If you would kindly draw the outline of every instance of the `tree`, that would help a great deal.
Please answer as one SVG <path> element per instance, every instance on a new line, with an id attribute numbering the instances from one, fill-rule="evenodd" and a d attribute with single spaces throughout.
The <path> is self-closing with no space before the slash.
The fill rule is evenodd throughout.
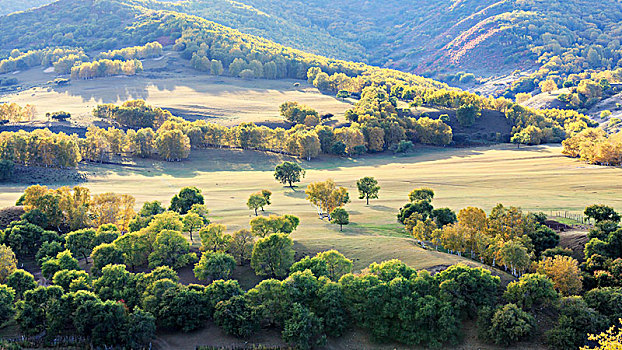
<path id="1" fill-rule="evenodd" d="M 359 192 L 359 199 L 366 199 L 366 204 L 369 205 L 369 199 L 374 199 L 378 198 L 378 193 L 380 189 L 380 186 L 378 186 L 378 182 L 372 177 L 365 177 L 357 181 L 357 185 Z"/>
<path id="2" fill-rule="evenodd" d="M 472 126 L 476 119 L 478 119 L 481 115 L 481 108 L 477 106 L 472 104 L 462 105 L 456 110 L 456 117 L 462 127 L 468 127 Z"/>
<path id="3" fill-rule="evenodd" d="M 264 196 L 260 193 L 255 193 L 250 196 L 247 202 L 247 205 L 249 209 L 254 209 L 255 215 L 258 216 L 258 214 L 257 210 L 267 205 L 267 202 Z"/>
<path id="4" fill-rule="evenodd" d="M 125 341 L 129 348 L 135 349 L 148 347 L 149 343 L 155 338 L 156 329 L 155 318 L 152 314 L 136 307 L 132 313 L 128 317 L 126 337 Z"/>
<path id="5" fill-rule="evenodd" d="M 537 229 L 526 233 L 532 242 L 536 256 L 540 256 L 543 251 L 554 248 L 558 245 L 560 237 L 556 232 L 544 225 L 539 225 Z"/>
<path id="6" fill-rule="evenodd" d="M 0 325 L 4 324 L 7 321 L 13 316 L 14 310 L 15 291 L 10 287 L 6 285 L 0 284 Z"/>
<path id="7" fill-rule="evenodd" d="M 171 203 L 170 210 L 175 211 L 182 215 L 185 215 L 191 209 L 194 204 L 204 204 L 204 198 L 202 194 L 201 190 L 196 187 L 184 187 L 181 191 L 172 198 Z"/>
<path id="8" fill-rule="evenodd" d="M 64 240 L 66 240 L 65 247 L 71 251 L 73 255 L 77 256 L 80 255 L 84 258 L 86 263 L 88 264 L 88 257 L 94 247 L 94 243 L 96 231 L 92 229 L 84 229 L 68 233 Z"/>
<path id="9" fill-rule="evenodd" d="M 305 191 L 307 195 L 307 199 L 318 208 L 318 212 L 321 217 L 326 214 L 330 220 L 330 214 L 334 209 L 342 206 L 350 202 L 349 196 L 346 188 L 342 187 L 337 187 L 335 183 L 332 179 L 330 179 L 323 182 L 310 183 Z"/>
<path id="10" fill-rule="evenodd" d="M 56 257 L 51 259 L 46 260 L 42 265 L 42 273 L 45 278 L 51 279 L 56 272 L 63 270 L 80 270 L 78 263 L 78 261 L 74 258 L 69 250 L 65 250 L 65 251 L 58 253 Z"/>
<path id="11" fill-rule="evenodd" d="M 190 139 L 182 131 L 177 129 L 171 130 L 167 130 L 159 129 L 155 142 L 157 150 L 161 157 L 168 161 L 180 161 L 188 157 L 190 153 Z"/>
<path id="12" fill-rule="evenodd" d="M 607 221 L 620 222 L 621 217 L 613 208 L 608 206 L 595 204 L 590 206 L 586 207 L 584 214 L 589 218 L 593 218 L 597 222 Z"/>
<path id="13" fill-rule="evenodd" d="M 339 252 L 335 250 L 328 250 L 330 251 L 321 252 L 317 254 L 314 258 L 320 259 L 325 262 L 326 267 L 327 271 L 327 277 L 334 281 L 338 281 L 340 277 L 351 272 L 353 264 L 352 261 Z"/>
<path id="14" fill-rule="evenodd" d="M 535 307 L 541 307 L 551 305 L 559 298 L 558 294 L 555 290 L 553 282 L 549 278 L 544 275 L 538 274 L 527 274 L 522 276 L 518 281 L 514 281 L 509 283 L 504 294 L 504 298 L 510 302 L 526 309 L 532 309 Z"/>
<path id="15" fill-rule="evenodd" d="M 259 239 L 255 244 L 253 248 L 251 260 L 251 265 L 258 275 L 280 277 L 284 277 L 294 261 L 293 241 L 288 235 L 276 233 L 265 238 Z"/>
<path id="16" fill-rule="evenodd" d="M 156 237 L 153 247 L 153 252 L 148 256 L 149 266 L 152 268 L 160 266 L 169 266 L 173 268 L 180 268 L 192 262 L 197 260 L 195 253 L 189 253 L 189 244 L 184 236 L 180 232 L 169 230 L 162 230 Z"/>
<path id="17" fill-rule="evenodd" d="M 489 338 L 499 345 L 508 346 L 523 339 L 531 333 L 535 327 L 535 318 L 514 304 L 508 304 L 499 308 L 492 316 L 490 323 L 490 327 L 487 331 Z"/>
<path id="18" fill-rule="evenodd" d="M 189 212 L 183 217 L 182 221 L 184 225 L 184 232 L 188 232 L 190 237 L 191 241 L 193 241 L 193 232 L 197 229 L 203 226 L 204 222 L 204 219 L 198 214 L 193 212 Z"/>
<path id="19" fill-rule="evenodd" d="M 6 280 L 6 285 L 14 290 L 16 299 L 21 299 L 26 291 L 35 289 L 38 286 L 35 280 L 33 275 L 28 272 L 24 270 L 18 269 L 8 276 Z"/>
<path id="20" fill-rule="evenodd" d="M 17 265 L 17 260 L 11 248 L 3 244 L 0 244 L 0 283 L 3 283 L 7 277 L 13 273 L 16 269 Z"/>
<path id="21" fill-rule="evenodd" d="M 451 302 L 461 315 L 468 317 L 474 317 L 481 306 L 491 306 L 495 304 L 496 295 L 501 279 L 497 276 L 492 276 L 491 272 L 482 268 L 471 268 L 462 264 L 454 265 L 443 271 L 435 275 L 434 278 L 439 285 L 441 292 L 441 298 Z"/>
<path id="22" fill-rule="evenodd" d="M 598 334 L 590 334 L 587 339 L 592 343 L 596 343 L 596 346 L 585 346 L 580 348 L 580 350 L 611 350 L 620 349 L 622 342 L 622 327 L 611 326 L 608 330 Z M 622 319 L 617 323 L 622 324 Z"/>
<path id="23" fill-rule="evenodd" d="M 434 197 L 434 192 L 432 189 L 428 188 L 421 188 L 419 189 L 415 189 L 410 192 L 409 197 L 409 198 L 411 202 L 415 202 L 420 200 L 431 201 Z"/>
<path id="24" fill-rule="evenodd" d="M 553 282 L 556 288 L 562 295 L 567 296 L 575 294 L 580 292 L 582 288 L 582 279 L 577 261 L 571 257 L 561 256 L 558 255 L 552 258 L 546 258 L 538 263 L 537 272 L 548 276 Z"/>
<path id="25" fill-rule="evenodd" d="M 284 233 L 289 234 L 295 230 L 299 224 L 300 220 L 298 217 L 291 215 L 278 216 L 272 215 L 268 217 L 258 217 L 254 218 L 250 221 L 251 231 L 254 235 L 262 238 L 272 233 Z"/>
<path id="26" fill-rule="evenodd" d="M 305 175 L 305 170 L 296 163 L 292 162 L 284 162 L 276 167 L 274 175 L 275 179 L 284 184 L 289 184 L 290 188 L 294 188 L 292 183 L 300 182 Z"/>
<path id="27" fill-rule="evenodd" d="M 226 226 L 219 224 L 209 224 L 208 226 L 204 227 L 199 231 L 199 235 L 201 239 L 202 247 L 202 251 L 212 251 L 216 252 L 219 251 L 223 252 L 227 250 L 231 241 L 231 235 L 225 234 Z"/>
<path id="28" fill-rule="evenodd" d="M 120 249 L 123 253 L 124 263 L 134 270 L 136 267 L 146 265 L 148 261 L 148 257 L 151 250 L 151 244 L 147 234 L 143 233 L 134 232 L 122 236 L 115 240 L 114 245 Z"/>
<path id="29" fill-rule="evenodd" d="M 437 227 L 441 228 L 444 226 L 455 223 L 457 219 L 455 212 L 449 208 L 440 208 L 436 209 L 433 209 L 430 216 L 433 218 L 435 223 Z"/>
<path id="30" fill-rule="evenodd" d="M 285 321 L 284 328 L 282 334 L 283 340 L 298 349 L 311 349 L 323 345 L 326 341 L 326 335 L 324 334 L 323 321 L 322 319 L 317 317 L 313 312 L 306 307 L 298 303 L 294 303 L 292 307 L 292 313 L 290 318 Z"/>
<path id="31" fill-rule="evenodd" d="M 542 92 L 546 93 L 548 92 L 549 93 L 558 89 L 557 83 L 555 83 L 555 81 L 551 79 L 547 79 L 547 80 L 540 82 L 540 88 Z"/>
<path id="32" fill-rule="evenodd" d="M 244 265 L 248 261 L 251 259 L 252 250 L 254 245 L 254 237 L 251 231 L 244 229 L 242 229 L 237 231 L 232 234 L 232 238 L 229 244 L 229 250 L 237 260 L 240 265 Z"/>
<path id="33" fill-rule="evenodd" d="M 105 243 L 95 247 L 91 254 L 91 258 L 93 261 L 93 265 L 90 272 L 96 276 L 100 275 L 103 268 L 108 265 L 113 264 L 123 264 L 125 261 L 123 253 L 123 250 L 118 247 L 114 244 Z"/>
<path id="34" fill-rule="evenodd" d="M 296 102 L 286 102 L 281 105 L 280 108 L 281 115 L 288 121 L 293 124 L 303 124 L 307 116 L 313 116 L 318 117 L 318 112 L 305 105 L 300 104 Z"/>
<path id="35" fill-rule="evenodd" d="M 343 225 L 347 225 L 350 223 L 349 218 L 349 214 L 345 209 L 341 208 L 335 208 L 331 213 L 330 215 L 331 219 L 331 223 L 332 223 L 340 225 L 340 231 L 344 230 L 343 229 Z"/>
<path id="36" fill-rule="evenodd" d="M 225 280 L 229 279 L 235 267 L 236 263 L 235 259 L 229 254 L 222 252 L 205 252 L 201 257 L 200 261 L 196 264 L 193 271 L 196 278 L 200 280 L 214 280 L 221 279 Z"/>
<path id="37" fill-rule="evenodd" d="M 247 338 L 253 335 L 259 328 L 260 324 L 259 313 L 248 301 L 246 296 L 234 296 L 229 299 L 216 304 L 214 315 L 214 320 L 216 324 L 228 334 L 241 338 Z"/>
<path id="38" fill-rule="evenodd" d="M 596 333 L 608 326 L 605 318 L 587 305 L 585 301 L 579 296 L 565 297 L 559 302 L 559 315 L 556 325 L 546 333 L 546 342 L 551 348 L 563 350 L 570 350 L 578 348 L 586 343 L 588 333 Z"/>

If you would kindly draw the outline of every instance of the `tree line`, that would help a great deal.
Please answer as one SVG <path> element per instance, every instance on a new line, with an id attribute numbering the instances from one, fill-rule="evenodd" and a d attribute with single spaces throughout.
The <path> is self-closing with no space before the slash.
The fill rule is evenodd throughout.
<path id="1" fill-rule="evenodd" d="M 587 129 L 572 137 L 563 141 L 563 148 L 562 153 L 573 158 L 579 158 L 583 161 L 592 164 L 615 166 L 622 164 L 622 132 L 610 135 L 601 129 Z"/>

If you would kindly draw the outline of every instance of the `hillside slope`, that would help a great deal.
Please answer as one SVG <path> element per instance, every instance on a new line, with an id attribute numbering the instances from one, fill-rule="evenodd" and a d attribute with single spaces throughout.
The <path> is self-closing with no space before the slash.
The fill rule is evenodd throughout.
<path id="1" fill-rule="evenodd" d="M 236 28 L 243 32 L 262 36 L 283 44 L 325 55 L 355 60 L 361 55 L 368 63 L 420 73 L 467 70 L 484 75 L 491 75 L 553 62 L 564 73 L 576 73 L 588 68 L 597 69 L 613 68 L 620 65 L 620 46 L 622 22 L 622 4 L 615 0 L 593 2 L 582 0 L 441 0 L 437 1 L 409 0 L 360 1 L 346 0 L 337 2 L 325 0 L 291 1 L 277 0 L 192 0 L 181 2 L 133 0 L 152 8 L 169 9 L 196 15 Z"/>

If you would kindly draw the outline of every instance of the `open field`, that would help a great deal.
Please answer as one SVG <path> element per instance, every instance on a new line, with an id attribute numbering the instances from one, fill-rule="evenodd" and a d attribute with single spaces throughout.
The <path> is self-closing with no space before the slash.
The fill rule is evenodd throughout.
<path id="1" fill-rule="evenodd" d="M 264 188 L 273 191 L 273 205 L 266 208 L 265 215 L 290 213 L 301 217 L 301 225 L 293 235 L 299 255 L 335 248 L 354 260 L 356 269 L 366 268 L 371 262 L 398 258 L 417 268 L 428 268 L 465 261 L 459 257 L 420 249 L 404 234 L 395 218 L 398 209 L 407 202 L 407 193 L 414 188 L 425 186 L 436 190 L 435 206 L 458 210 L 466 206 L 477 206 L 489 210 L 498 203 L 519 206 L 529 211 L 563 210 L 578 213 L 588 204 L 603 203 L 622 210 L 622 169 L 592 166 L 561 156 L 559 146 L 524 147 L 518 150 L 510 144 L 470 149 L 421 148 L 412 156 L 375 155 L 357 159 L 328 158 L 304 163 L 308 175 L 295 191 L 278 184 L 272 176 L 274 166 L 283 160 L 283 156 L 258 152 L 229 150 L 211 150 L 193 151 L 189 160 L 179 163 L 141 160 L 130 166 L 100 165 L 81 165 L 93 175 L 86 185 L 95 193 L 110 191 L 133 194 L 139 203 L 157 199 L 168 205 L 170 198 L 184 186 L 197 186 L 203 190 L 213 221 L 226 224 L 231 231 L 246 227 L 253 214 L 246 207 L 246 200 L 250 194 Z M 353 202 L 346 207 L 351 214 L 351 224 L 340 233 L 337 226 L 319 219 L 314 208 L 305 200 L 304 187 L 310 182 L 321 181 L 332 177 L 338 184 L 348 187 Z M 372 200 L 370 206 L 357 199 L 356 180 L 364 176 L 375 176 L 381 185 L 380 199 Z M 0 206 L 11 206 L 24 190 L 25 185 L 2 185 L 0 189 Z"/>
<path id="2" fill-rule="evenodd" d="M 234 78 L 210 75 L 193 70 L 186 66 L 188 62 L 177 57 L 176 53 L 168 53 L 164 58 L 143 60 L 145 72 L 133 77 L 120 76 L 83 80 L 72 80 L 70 85 L 61 87 L 46 84 L 57 76 L 52 72 L 46 73 L 42 67 L 37 67 L 15 74 L 5 74 L 0 77 L 16 77 L 24 90 L 0 95 L 0 102 L 14 102 L 21 105 L 32 104 L 36 107 L 38 121 L 46 121 L 45 113 L 63 110 L 71 113 L 73 122 L 88 125 L 94 122 L 91 112 L 96 105 L 104 103 L 119 104 L 131 99 L 145 99 L 149 104 L 170 110 L 173 114 L 190 120 L 197 119 L 206 119 L 226 125 L 235 125 L 244 122 L 268 123 L 279 122 L 283 120 L 279 115 L 279 105 L 287 101 L 295 101 L 306 104 L 322 113 L 331 113 L 341 117 L 351 106 L 349 103 L 341 101 L 331 96 L 321 94 L 317 89 L 303 81 L 295 80 L 245 80 Z M 294 83 L 301 83 L 295 88 Z"/>

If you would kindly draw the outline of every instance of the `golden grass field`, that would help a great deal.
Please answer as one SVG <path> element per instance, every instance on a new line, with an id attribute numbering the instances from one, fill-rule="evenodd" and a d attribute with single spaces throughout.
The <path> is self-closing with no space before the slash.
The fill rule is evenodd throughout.
<path id="1" fill-rule="evenodd" d="M 120 104 L 128 100 L 141 99 L 152 105 L 168 109 L 175 115 L 191 120 L 195 118 L 206 119 L 229 126 L 247 122 L 282 122 L 279 112 L 279 106 L 286 101 L 296 101 L 308 105 L 322 113 L 331 113 L 341 117 L 351 105 L 327 95 L 323 95 L 317 89 L 303 81 L 295 80 L 245 80 L 221 76 L 213 76 L 189 68 L 187 61 L 180 59 L 176 53 L 168 52 L 163 58 L 143 60 L 145 71 L 137 76 L 120 76 L 83 80 L 72 80 L 70 85 L 61 87 L 53 86 L 47 83 L 57 77 L 53 72 L 46 73 L 43 68 L 38 67 L 14 74 L 6 74 L 1 76 L 18 78 L 23 90 L 0 96 L 0 102 L 14 102 L 22 105 L 31 104 L 36 107 L 36 121 L 46 121 L 45 113 L 63 110 L 72 114 L 72 121 L 87 125 L 95 121 L 90 112 L 99 104 L 107 103 Z"/>
<path id="2" fill-rule="evenodd" d="M 134 195 L 139 205 L 145 201 L 159 200 L 168 205 L 170 198 L 183 186 L 196 186 L 202 189 L 213 221 L 226 224 L 231 231 L 246 227 L 254 214 L 246 206 L 247 196 L 264 188 L 273 191 L 273 203 L 263 214 L 293 214 L 302 218 L 299 228 L 293 235 L 299 255 L 335 248 L 355 261 L 355 269 L 360 270 L 375 261 L 397 258 L 417 268 L 427 268 L 464 261 L 461 257 L 419 249 L 405 234 L 395 217 L 399 208 L 406 203 L 409 191 L 418 187 L 431 187 L 437 192 L 433 204 L 437 207 L 449 207 L 455 210 L 468 206 L 481 207 L 488 211 L 498 203 L 519 206 L 528 211 L 565 211 L 580 213 L 587 204 L 603 203 L 622 209 L 622 168 L 590 166 L 562 156 L 559 146 L 516 147 L 509 144 L 469 149 L 441 148 L 420 148 L 410 156 L 373 155 L 355 159 L 328 158 L 301 163 L 307 170 L 307 176 L 295 191 L 281 185 L 273 179 L 273 167 L 286 158 L 279 155 L 239 150 L 194 150 L 189 159 L 179 164 L 141 159 L 131 166 L 100 165 L 82 165 L 80 169 L 92 172 L 91 178 L 85 185 L 94 193 L 112 191 Z M 304 189 L 309 182 L 322 181 L 329 178 L 348 188 L 353 202 L 345 206 L 351 215 L 351 224 L 340 233 L 338 226 L 319 219 L 313 206 L 305 200 Z M 371 201 L 370 207 L 357 197 L 356 180 L 364 176 L 374 176 L 382 187 L 379 199 Z M 2 185 L 0 189 L 0 206 L 10 206 L 19 197 L 25 186 Z"/>

